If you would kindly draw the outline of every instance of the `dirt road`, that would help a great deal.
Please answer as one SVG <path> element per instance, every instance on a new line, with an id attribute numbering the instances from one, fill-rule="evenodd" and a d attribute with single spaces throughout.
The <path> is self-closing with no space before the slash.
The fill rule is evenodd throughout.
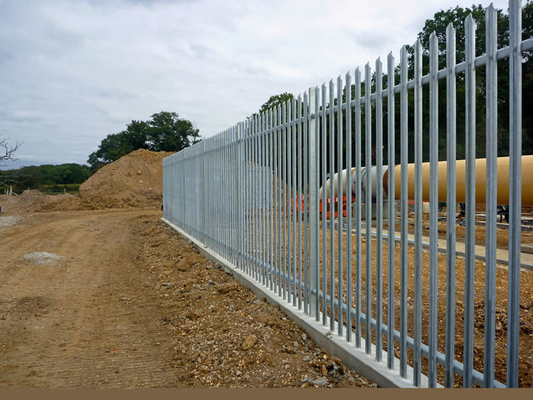
<path id="1" fill-rule="evenodd" d="M 121 211 L 109 210 L 10 215 L 18 219 L 18 224 L 0 227 L 0 388 L 70 388 L 203 387 L 207 386 L 244 387 L 298 387 L 302 386 L 367 387 L 372 384 L 343 366 L 341 362 L 321 352 L 312 341 L 277 309 L 258 299 L 197 253 L 190 245 L 161 223 L 159 211 Z M 49 259 L 52 254 L 63 259 Z"/>

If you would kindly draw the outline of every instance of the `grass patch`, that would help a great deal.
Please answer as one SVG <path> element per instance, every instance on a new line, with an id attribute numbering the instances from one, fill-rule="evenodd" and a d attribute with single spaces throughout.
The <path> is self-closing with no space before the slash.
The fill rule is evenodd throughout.
<path id="1" fill-rule="evenodd" d="M 58 185 L 60 184 L 45 185 L 41 185 L 39 189 L 43 193 L 51 195 L 56 195 L 66 193 L 76 195 L 78 192 L 81 184 L 66 184 Z"/>

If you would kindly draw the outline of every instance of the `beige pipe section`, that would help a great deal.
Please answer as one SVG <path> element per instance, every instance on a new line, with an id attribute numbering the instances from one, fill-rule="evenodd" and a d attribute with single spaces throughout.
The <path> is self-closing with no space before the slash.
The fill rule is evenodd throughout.
<path id="1" fill-rule="evenodd" d="M 509 157 L 499 157 L 497 160 L 497 204 L 509 204 Z M 533 206 L 533 155 L 522 156 L 522 205 L 527 206 Z M 484 203 L 486 200 L 486 159 L 476 159 L 476 203 Z M 458 160 L 456 163 L 456 202 L 461 203 L 466 201 L 466 160 Z M 447 194 L 447 161 L 442 161 L 438 163 L 438 200 L 445 202 Z M 430 162 L 422 163 L 422 195 L 423 201 L 429 201 L 430 183 Z M 415 183 L 415 164 L 408 164 L 408 198 L 412 200 L 415 194 L 414 181 Z M 401 165 L 395 166 L 395 197 L 399 200 L 401 193 Z M 384 189 L 387 190 L 388 172 L 385 173 L 384 180 Z"/>

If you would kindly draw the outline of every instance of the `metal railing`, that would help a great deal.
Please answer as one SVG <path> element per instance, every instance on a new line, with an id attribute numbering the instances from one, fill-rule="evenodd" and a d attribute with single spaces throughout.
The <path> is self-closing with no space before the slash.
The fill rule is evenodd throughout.
<path id="1" fill-rule="evenodd" d="M 423 50 L 419 41 L 414 44 L 413 79 L 409 79 L 408 49 L 402 48 L 398 68 L 391 53 L 387 60 L 387 87 L 383 89 L 384 76 L 379 58 L 374 71 L 366 64 L 363 82 L 360 70 L 315 89 L 254 117 L 163 160 L 164 218 L 203 243 L 242 271 L 336 333 L 393 369 L 398 364 L 401 377 L 407 377 L 408 364 L 413 368 L 413 384 L 419 387 L 425 374 L 429 387 L 448 386 L 518 387 L 519 368 L 531 368 L 531 359 L 520 361 L 521 144 L 522 140 L 521 80 L 522 52 L 533 48 L 533 39 L 521 40 L 521 2 L 510 0 L 508 48 L 496 48 L 496 12 L 492 6 L 486 10 L 486 50 L 484 55 L 475 55 L 475 22 L 471 16 L 465 20 L 465 62 L 456 63 L 456 42 L 454 26 L 448 26 L 445 53 L 446 67 L 439 70 L 440 56 L 436 34 L 431 35 L 428 54 L 430 72 L 423 77 Z M 498 86 L 498 61 L 509 59 L 510 151 L 509 202 L 510 207 L 508 284 L 507 307 L 507 334 L 506 379 L 495 380 L 496 241 Z M 486 125 L 486 251 L 484 293 L 482 364 L 475 367 L 475 310 L 480 301 L 476 300 L 475 227 L 476 193 L 476 95 L 476 71 L 483 66 L 485 71 Z M 457 79 L 465 80 L 466 193 L 465 260 L 456 258 L 456 207 L 450 207 L 446 217 L 446 256 L 438 256 L 439 188 L 446 187 L 446 204 L 456 205 Z M 423 250 L 423 116 L 429 121 L 429 241 L 429 251 Z M 446 181 L 439 180 L 439 126 L 445 135 Z M 409 199 L 414 200 L 414 250 L 409 245 Z M 462 283 L 456 280 L 457 268 L 465 276 L 463 305 L 456 295 Z M 399 246 L 394 218 L 397 210 L 392 194 L 399 193 Z M 446 102 L 439 104 L 439 82 L 445 80 Z M 347 169 L 346 184 L 335 184 L 335 174 Z M 414 148 L 414 180 L 408 175 L 410 152 Z M 445 107 L 446 122 L 439 121 L 439 107 Z M 429 107 L 425 110 L 422 96 L 429 96 Z M 414 187 L 414 197 L 409 196 L 407 187 Z M 383 159 L 383 148 L 387 148 L 387 160 Z M 458 303 L 465 313 L 458 315 Z"/>

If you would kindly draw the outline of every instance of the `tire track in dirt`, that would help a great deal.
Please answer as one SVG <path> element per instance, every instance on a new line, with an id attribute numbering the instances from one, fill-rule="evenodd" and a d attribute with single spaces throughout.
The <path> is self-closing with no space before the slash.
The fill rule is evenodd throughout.
<path id="1" fill-rule="evenodd" d="M 138 212 L 108 212 L 103 217 L 95 218 L 95 212 L 64 213 L 59 217 L 53 215 L 3 230 L 0 250 L 3 260 L 0 270 L 0 370 L 0 388 L 85 388 L 176 387 L 180 385 L 176 378 L 179 369 L 174 365 L 171 336 L 158 319 L 158 302 L 149 301 L 154 294 L 142 285 L 142 266 L 137 261 L 131 227 L 140 218 L 156 219 L 159 215 L 156 211 L 142 215 Z M 23 255 L 35 251 L 45 251 L 63 256 L 66 260 L 43 265 L 33 265 L 24 260 Z"/>

